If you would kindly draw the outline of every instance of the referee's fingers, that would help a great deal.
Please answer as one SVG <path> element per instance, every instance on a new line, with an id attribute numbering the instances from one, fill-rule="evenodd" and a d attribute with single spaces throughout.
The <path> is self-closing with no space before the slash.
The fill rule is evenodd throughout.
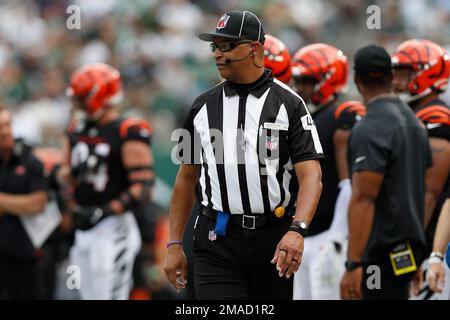
<path id="1" fill-rule="evenodd" d="M 287 249 L 285 249 L 281 248 L 279 251 L 279 255 L 277 263 L 277 269 L 279 273 L 279 276 L 282 277 L 286 271 L 288 266 L 289 261 L 287 260 L 288 256 L 288 252 Z"/>
<path id="2" fill-rule="evenodd" d="M 272 264 L 275 264 L 277 262 L 279 255 L 280 249 L 279 251 L 280 245 L 281 244 L 278 244 L 275 251 L 273 259 L 271 261 Z"/>
<path id="3" fill-rule="evenodd" d="M 183 260 L 183 257 L 176 254 L 168 254 L 165 261 L 164 266 L 164 270 L 167 278 L 177 291 L 185 287 L 186 277 L 186 271 L 187 265 L 185 260 Z"/>
<path id="4" fill-rule="evenodd" d="M 293 273 L 297 272 L 298 268 L 299 268 L 300 264 L 299 260 L 298 260 L 294 257 L 292 258 L 287 271 L 286 274 L 286 278 L 289 279 Z"/>

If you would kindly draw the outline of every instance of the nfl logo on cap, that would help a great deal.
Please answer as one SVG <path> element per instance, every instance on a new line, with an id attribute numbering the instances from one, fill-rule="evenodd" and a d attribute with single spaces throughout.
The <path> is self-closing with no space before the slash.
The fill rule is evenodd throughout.
<path id="1" fill-rule="evenodd" d="M 226 25 L 230 17 L 229 15 L 225 14 L 219 19 L 219 20 L 217 24 L 217 29 L 221 29 L 226 27 Z"/>

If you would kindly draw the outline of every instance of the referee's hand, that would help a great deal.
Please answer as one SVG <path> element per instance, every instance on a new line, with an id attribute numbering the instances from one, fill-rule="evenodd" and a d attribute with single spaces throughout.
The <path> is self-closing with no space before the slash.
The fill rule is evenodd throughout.
<path id="1" fill-rule="evenodd" d="M 165 258 L 164 267 L 165 274 L 176 290 L 178 292 L 186 287 L 187 281 L 187 262 L 186 257 L 182 248 L 180 245 L 173 245 L 168 248 L 168 252 Z"/>
<path id="2" fill-rule="evenodd" d="M 286 276 L 287 279 L 289 279 L 291 275 L 297 271 L 301 263 L 304 246 L 304 239 L 298 232 L 288 231 L 280 241 L 277 246 L 273 259 L 271 261 L 272 264 L 276 264 L 277 269 L 280 277 Z"/>

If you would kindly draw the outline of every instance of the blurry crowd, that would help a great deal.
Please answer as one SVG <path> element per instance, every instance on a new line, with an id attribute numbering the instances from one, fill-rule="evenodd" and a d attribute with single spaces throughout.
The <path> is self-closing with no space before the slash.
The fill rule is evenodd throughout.
<path id="1" fill-rule="evenodd" d="M 244 1 L 228 0 L 218 1 L 192 0 L 134 0 L 130 1 L 108 0 L 101 1 L 79 0 L 50 1 L 0 0 L 0 98 L 15 114 L 15 133 L 38 145 L 59 146 L 60 136 L 67 124 L 70 106 L 65 94 L 69 75 L 77 67 L 88 62 L 101 61 L 108 62 L 120 69 L 125 87 L 124 111 L 150 118 L 155 128 L 155 153 L 163 158 L 169 154 L 171 147 L 170 134 L 180 123 L 194 98 L 219 80 L 208 46 L 198 40 L 197 33 L 210 30 L 217 17 L 230 8 L 249 8 L 261 17 L 267 33 L 275 35 L 287 45 L 291 53 L 310 43 L 323 42 L 339 46 L 350 59 L 357 48 L 370 41 L 379 43 L 392 51 L 399 42 L 411 37 L 424 37 L 441 44 L 450 38 L 450 2 L 443 0 L 376 1 L 360 0 L 248 0 Z M 366 26 L 367 6 L 377 3 L 381 9 L 381 30 L 369 30 Z M 77 5 L 81 10 L 81 29 L 69 30 L 66 25 L 69 5 Z M 175 167 L 171 171 L 161 173 L 169 184 L 173 182 Z M 356 94 L 355 88 L 350 88 L 349 94 Z"/>

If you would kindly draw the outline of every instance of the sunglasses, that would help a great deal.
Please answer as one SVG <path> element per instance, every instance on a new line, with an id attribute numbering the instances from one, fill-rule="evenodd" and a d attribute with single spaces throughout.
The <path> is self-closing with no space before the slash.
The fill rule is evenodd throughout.
<path id="1" fill-rule="evenodd" d="M 230 51 L 236 47 L 242 44 L 249 43 L 253 42 L 251 41 L 234 41 L 230 42 L 226 42 L 216 43 L 214 42 L 210 43 L 210 48 L 213 53 L 214 53 L 216 49 L 219 49 L 219 51 L 224 52 Z"/>

